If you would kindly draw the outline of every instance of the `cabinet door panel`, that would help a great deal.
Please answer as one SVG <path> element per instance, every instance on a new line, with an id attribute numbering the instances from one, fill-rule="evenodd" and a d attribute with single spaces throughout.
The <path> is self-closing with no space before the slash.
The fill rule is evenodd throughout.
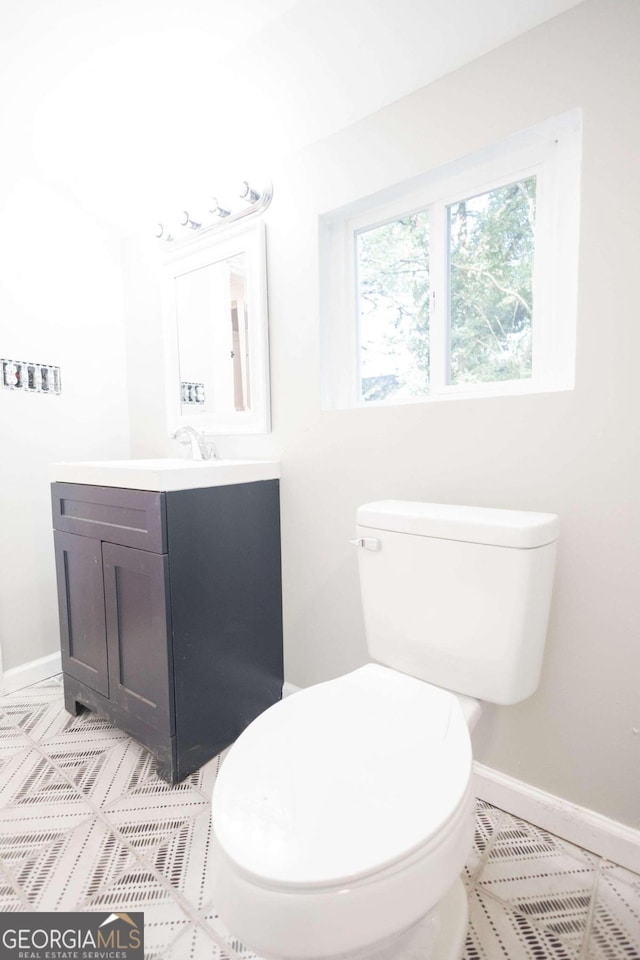
<path id="1" fill-rule="evenodd" d="M 174 731 L 173 686 L 173 668 L 170 618 L 168 604 L 168 557 L 103 542 L 102 548 L 110 680 L 110 698 L 134 719 L 169 733 Z"/>
<path id="2" fill-rule="evenodd" d="M 62 665 L 65 672 L 108 698 L 109 690 L 101 545 L 100 540 L 57 531 L 54 533 L 61 637 Z"/>

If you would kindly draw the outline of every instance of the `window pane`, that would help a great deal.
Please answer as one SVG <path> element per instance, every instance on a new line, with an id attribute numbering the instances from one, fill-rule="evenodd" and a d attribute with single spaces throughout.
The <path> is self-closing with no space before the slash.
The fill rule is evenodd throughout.
<path id="1" fill-rule="evenodd" d="M 405 399 L 427 395 L 429 387 L 429 232 L 428 211 L 423 211 L 360 233 L 357 237 L 357 284 L 360 352 L 360 395 L 362 400 Z"/>
<path id="2" fill-rule="evenodd" d="M 536 177 L 531 177 L 448 206 L 450 281 L 450 383 L 491 382 L 531 377 L 532 284 L 536 190 Z"/>

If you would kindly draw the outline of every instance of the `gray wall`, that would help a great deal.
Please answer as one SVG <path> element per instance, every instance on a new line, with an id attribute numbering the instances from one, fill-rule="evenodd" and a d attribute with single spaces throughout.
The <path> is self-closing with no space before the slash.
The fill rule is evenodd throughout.
<path id="1" fill-rule="evenodd" d="M 223 455 L 276 455 L 281 458 L 287 679 L 304 686 L 357 667 L 367 659 L 354 553 L 349 544 L 357 504 L 379 498 L 409 498 L 558 512 L 562 522 L 557 579 L 543 676 L 538 692 L 521 706 L 488 709 L 475 736 L 476 757 L 485 764 L 627 824 L 639 827 L 639 710 L 640 644 L 637 603 L 640 542 L 637 370 L 640 362 L 640 327 L 637 302 L 640 127 L 638 123 L 640 6 L 635 0 L 591 0 L 295 157 L 274 173 L 275 200 L 268 216 L 273 435 L 219 442 Z M 324 212 L 428 170 L 576 106 L 584 110 L 577 375 L 575 391 L 544 395 L 429 403 L 395 408 L 324 412 L 320 410 L 318 247 L 318 216 Z M 130 361 L 139 378 L 150 365 L 161 370 L 157 293 L 143 283 L 143 265 L 133 244 L 129 245 Z M 157 379 L 154 393 L 130 394 L 134 448 L 139 454 L 168 451 L 160 411 L 162 384 Z"/>

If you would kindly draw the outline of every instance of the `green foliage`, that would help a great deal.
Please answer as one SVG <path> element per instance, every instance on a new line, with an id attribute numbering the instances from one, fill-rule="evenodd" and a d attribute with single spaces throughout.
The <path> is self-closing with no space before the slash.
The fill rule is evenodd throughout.
<path id="1" fill-rule="evenodd" d="M 450 281 L 449 300 L 450 322 L 451 383 L 488 382 L 529 377 L 531 372 L 532 271 L 533 267 L 536 181 L 534 177 L 452 204 L 448 209 Z M 430 353 L 429 328 L 430 279 L 428 211 L 422 211 L 362 232 L 358 237 L 358 277 L 363 400 L 418 396 L 428 393 Z"/>
<path id="2" fill-rule="evenodd" d="M 452 382 L 491 382 L 528 377 L 531 373 L 532 270 L 534 250 L 535 181 L 534 177 L 449 206 L 449 219 L 451 284 L 450 291 L 450 346 Z"/>
<path id="3" fill-rule="evenodd" d="M 361 332 L 363 399 L 382 399 L 401 388 L 410 396 L 425 394 L 429 380 L 429 212 L 423 211 L 363 232 L 358 238 L 359 262 L 360 328 Z M 385 353 L 389 361 L 385 375 L 374 372 L 381 353 Z"/>

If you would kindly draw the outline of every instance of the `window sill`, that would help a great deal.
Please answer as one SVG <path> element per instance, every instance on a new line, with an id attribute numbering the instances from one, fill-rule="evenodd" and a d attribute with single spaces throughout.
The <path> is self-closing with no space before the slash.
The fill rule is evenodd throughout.
<path id="1" fill-rule="evenodd" d="M 348 405 L 322 407 L 325 412 L 335 411 L 402 408 L 411 406 L 416 407 L 463 400 L 470 401 L 571 392 L 575 385 L 556 385 L 548 386 L 536 384 L 531 381 L 522 382 L 518 381 L 501 384 L 471 385 L 453 386 L 439 393 L 421 397 L 414 397 L 390 400 L 363 401 Z"/>

